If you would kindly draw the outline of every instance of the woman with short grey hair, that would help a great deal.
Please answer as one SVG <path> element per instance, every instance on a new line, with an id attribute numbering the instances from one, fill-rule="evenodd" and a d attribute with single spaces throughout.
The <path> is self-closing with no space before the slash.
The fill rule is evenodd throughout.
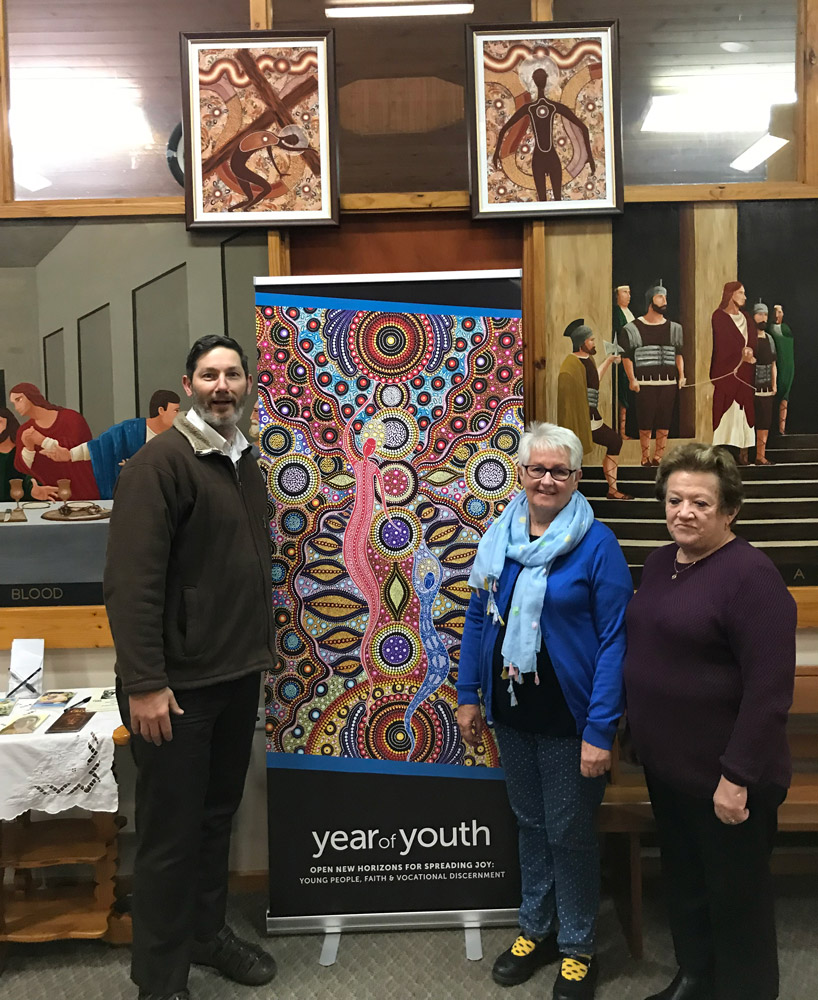
<path id="1" fill-rule="evenodd" d="M 599 899 L 599 857 L 594 815 L 605 791 L 613 738 L 623 705 L 622 666 L 625 653 L 624 616 L 634 586 L 614 533 L 595 519 L 589 503 L 577 489 L 581 476 L 582 443 L 572 430 L 552 424 L 535 422 L 522 437 L 518 457 L 522 489 L 493 523 L 479 544 L 469 583 L 473 590 L 465 622 L 458 674 L 458 724 L 465 743 L 478 743 L 484 723 L 480 708 L 481 695 L 488 723 L 494 725 L 506 778 L 509 800 L 518 822 L 522 890 L 519 937 L 494 963 L 492 978 L 501 985 L 515 985 L 529 979 L 539 966 L 562 959 L 553 992 L 554 1000 L 592 1000 L 598 972 L 594 936 Z"/>
<path id="2" fill-rule="evenodd" d="M 532 452 L 564 449 L 568 456 L 571 468 L 577 470 L 581 469 L 583 450 L 581 442 L 575 433 L 569 429 L 558 425 L 542 422 L 533 422 L 522 436 L 520 442 L 517 459 L 520 466 L 527 466 Z"/>

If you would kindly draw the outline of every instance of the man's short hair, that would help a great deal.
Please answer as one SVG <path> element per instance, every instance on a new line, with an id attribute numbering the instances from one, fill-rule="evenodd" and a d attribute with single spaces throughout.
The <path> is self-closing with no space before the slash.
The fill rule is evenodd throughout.
<path id="1" fill-rule="evenodd" d="M 199 358 L 205 354 L 219 347 L 226 348 L 234 351 L 239 355 L 245 375 L 250 376 L 248 358 L 239 343 L 232 338 L 222 335 L 209 334 L 198 338 L 190 349 L 186 361 L 186 373 L 189 379 L 192 379 Z"/>
<path id="2" fill-rule="evenodd" d="M 154 392 L 151 397 L 149 403 L 149 417 L 154 418 L 158 416 L 160 409 L 166 410 L 170 404 L 179 404 L 181 401 L 180 397 L 175 391 L 164 389 L 159 389 Z"/>

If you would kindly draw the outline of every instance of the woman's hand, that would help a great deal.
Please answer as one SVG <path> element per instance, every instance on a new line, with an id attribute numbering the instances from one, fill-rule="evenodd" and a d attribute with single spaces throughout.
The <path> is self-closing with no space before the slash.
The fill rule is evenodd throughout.
<path id="1" fill-rule="evenodd" d="M 594 746 L 583 740 L 581 746 L 581 772 L 582 776 L 591 778 L 600 776 L 611 769 L 611 752 Z"/>
<path id="2" fill-rule="evenodd" d="M 718 819 L 726 825 L 735 825 L 745 822 L 749 816 L 749 811 L 746 807 L 747 797 L 747 789 L 730 781 L 722 775 L 713 797 L 714 810 Z"/>
<path id="3" fill-rule="evenodd" d="M 483 720 L 479 705 L 462 704 L 457 707 L 456 718 L 463 741 L 470 746 L 475 746 L 482 741 Z"/>

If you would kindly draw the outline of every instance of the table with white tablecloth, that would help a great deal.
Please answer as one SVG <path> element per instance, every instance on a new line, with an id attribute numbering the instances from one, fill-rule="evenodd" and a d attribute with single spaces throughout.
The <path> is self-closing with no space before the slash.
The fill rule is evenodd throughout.
<path id="1" fill-rule="evenodd" d="M 112 768 L 114 747 L 113 733 L 122 724 L 118 711 L 97 712 L 78 733 L 47 733 L 48 726 L 62 713 L 52 710 L 49 714 L 50 718 L 32 734 L 0 736 L 0 820 L 9 820 L 29 810 L 56 814 L 77 806 L 92 812 L 116 812 L 118 807 L 118 788 Z M 25 706 L 34 702 L 21 702 L 14 715 L 22 714 Z M 74 704 L 86 695 L 79 690 L 73 700 Z M 0 721 L 1 728 L 14 717 L 2 717 Z"/>

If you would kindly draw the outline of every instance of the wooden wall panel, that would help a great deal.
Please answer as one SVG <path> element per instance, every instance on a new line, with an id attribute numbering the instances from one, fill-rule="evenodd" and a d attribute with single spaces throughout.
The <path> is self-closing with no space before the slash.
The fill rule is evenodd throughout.
<path id="1" fill-rule="evenodd" d="M 343 217 L 339 228 L 304 228 L 290 230 L 290 272 L 297 275 L 481 269 L 494 268 L 518 268 L 522 266 L 522 223 L 513 221 L 484 223 L 474 222 L 462 214 L 441 213 L 428 215 L 397 214 L 383 217 Z"/>
<path id="2" fill-rule="evenodd" d="M 681 218 L 682 323 L 687 337 L 689 330 L 693 333 L 694 364 L 692 372 L 688 373 L 688 382 L 697 386 L 684 392 L 695 392 L 695 438 L 707 442 L 712 439 L 712 406 L 713 388 L 708 379 L 712 349 L 711 315 L 720 303 L 724 284 L 737 278 L 738 256 L 738 217 L 736 204 L 698 203 L 684 207 Z"/>
<path id="3" fill-rule="evenodd" d="M 583 318 L 596 334 L 598 364 L 604 357 L 602 340 L 609 340 L 612 323 L 611 271 L 612 265 L 612 231 L 610 219 L 584 221 L 562 220 L 545 223 L 545 257 L 544 261 L 545 301 L 545 408 L 539 401 L 539 414 L 552 422 L 557 420 L 557 385 L 560 366 L 564 358 L 571 350 L 570 341 L 563 336 L 565 328 L 574 319 Z M 611 374 L 610 369 L 600 388 L 600 413 L 610 413 L 611 399 Z M 586 464 L 600 464 L 603 453 L 602 449 L 596 448 L 586 459 Z"/>
<path id="4" fill-rule="evenodd" d="M 546 321 L 545 223 L 540 220 L 525 223 L 523 241 L 523 285 L 524 403 L 524 417 L 526 422 L 546 419 L 547 377 L 547 352 L 545 339 Z"/>
<path id="5" fill-rule="evenodd" d="M 46 649 L 81 648 L 106 648 L 114 646 L 104 606 L 43 606 L 39 607 L 18 607 L 0 608 L 0 650 L 10 649 L 13 638 L 44 638 Z"/>

